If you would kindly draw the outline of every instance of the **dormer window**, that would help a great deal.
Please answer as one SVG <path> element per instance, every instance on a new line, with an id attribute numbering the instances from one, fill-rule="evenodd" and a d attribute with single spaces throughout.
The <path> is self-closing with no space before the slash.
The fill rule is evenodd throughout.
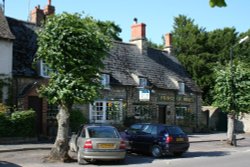
<path id="1" fill-rule="evenodd" d="M 49 77 L 49 73 L 53 71 L 48 67 L 48 66 L 42 59 L 40 62 L 40 76 L 45 77 Z"/>
<path id="2" fill-rule="evenodd" d="M 146 78 L 139 78 L 139 87 L 146 87 L 148 84 L 148 82 Z"/>
<path id="3" fill-rule="evenodd" d="M 178 83 L 179 87 L 179 92 L 177 93 L 181 94 L 185 94 L 185 83 L 184 82 L 180 82 Z"/>
<path id="4" fill-rule="evenodd" d="M 108 74 L 102 74 L 101 79 L 101 83 L 105 90 L 106 89 L 110 89 L 110 75 Z"/>

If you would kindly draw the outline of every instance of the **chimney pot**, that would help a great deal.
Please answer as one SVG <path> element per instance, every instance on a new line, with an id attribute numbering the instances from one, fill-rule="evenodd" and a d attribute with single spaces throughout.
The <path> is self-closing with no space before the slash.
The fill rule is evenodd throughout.
<path id="1" fill-rule="evenodd" d="M 135 16 L 134 20 L 134 24 L 137 24 L 138 20 Z"/>
<path id="2" fill-rule="evenodd" d="M 53 15 L 55 12 L 55 7 L 51 5 L 51 0 L 48 0 L 48 6 L 47 4 L 44 8 L 44 13 L 46 16 L 51 15 Z"/>

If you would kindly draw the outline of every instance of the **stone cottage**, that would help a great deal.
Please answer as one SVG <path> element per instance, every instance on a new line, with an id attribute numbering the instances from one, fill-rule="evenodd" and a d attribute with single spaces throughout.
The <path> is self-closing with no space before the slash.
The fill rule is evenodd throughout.
<path id="1" fill-rule="evenodd" d="M 138 23 L 136 18 L 131 27 L 131 39 L 129 43 L 118 41 L 113 41 L 113 46 L 104 61 L 105 67 L 102 73 L 102 83 L 104 88 L 101 90 L 101 96 L 95 100 L 94 104 L 76 105 L 81 110 L 91 123 L 108 123 L 124 125 L 128 125 L 134 122 L 156 122 L 168 124 L 176 124 L 185 127 L 194 128 L 198 127 L 200 123 L 201 107 L 201 91 L 177 59 L 171 52 L 171 34 L 165 35 L 165 50 L 160 50 L 148 47 L 146 35 L 146 25 L 143 23 Z M 13 104 L 22 109 L 26 109 L 33 108 L 37 114 L 37 129 L 38 135 L 48 136 L 51 126 L 55 125 L 55 116 L 57 112 L 57 107 L 48 104 L 45 99 L 40 98 L 36 90 L 38 87 L 49 79 L 48 73 L 48 69 L 44 61 L 40 61 L 37 65 L 33 63 L 37 49 L 36 40 L 37 37 L 35 32 L 39 27 L 41 21 L 45 20 L 46 16 L 55 14 L 55 9 L 50 0 L 43 10 L 38 5 L 31 13 L 30 21 L 28 22 L 6 17 L 1 12 L 0 17 L 0 30 L 4 24 L 5 30 L 5 34 L 0 34 L 0 46 L 1 50 L 0 59 L 6 59 L 6 61 L 0 61 L 1 74 L 3 70 L 2 65 L 8 65 L 8 73 L 12 75 L 12 91 L 13 95 L 11 100 Z M 2 52 L 2 48 L 6 48 L 7 44 L 9 50 Z"/>
<path id="2" fill-rule="evenodd" d="M 166 34 L 165 39 L 165 43 L 166 45 L 164 50 L 149 48 L 147 44 L 146 31 L 146 25 L 143 23 L 138 23 L 136 18 L 134 23 L 131 27 L 131 39 L 129 43 L 114 41 L 113 46 L 104 62 L 105 68 L 102 75 L 103 79 L 104 90 L 102 90 L 102 96 L 95 101 L 93 105 L 88 105 L 84 110 L 90 122 L 105 123 L 127 123 L 144 121 L 145 122 L 154 122 L 170 124 L 176 124 L 184 126 L 198 127 L 201 109 L 201 91 L 197 85 L 192 80 L 186 71 L 173 54 L 171 54 L 171 34 Z"/>

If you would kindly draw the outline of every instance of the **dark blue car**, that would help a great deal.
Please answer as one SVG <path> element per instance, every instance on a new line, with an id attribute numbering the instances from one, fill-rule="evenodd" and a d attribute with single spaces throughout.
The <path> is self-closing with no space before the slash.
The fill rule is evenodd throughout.
<path id="1" fill-rule="evenodd" d="M 123 134 L 122 132 L 122 137 L 127 140 L 130 146 L 130 151 L 134 152 L 147 153 L 151 153 L 152 156 L 156 157 L 160 157 L 168 154 L 172 154 L 175 156 L 180 156 L 189 149 L 189 143 L 188 136 L 184 133 L 180 127 L 173 125 L 158 124 L 150 123 L 138 123 L 131 125 Z"/>

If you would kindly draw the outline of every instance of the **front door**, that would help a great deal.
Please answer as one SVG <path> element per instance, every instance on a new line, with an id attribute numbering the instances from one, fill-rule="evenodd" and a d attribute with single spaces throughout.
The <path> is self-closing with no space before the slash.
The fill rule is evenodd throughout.
<path id="1" fill-rule="evenodd" d="M 159 105 L 158 110 L 159 114 L 158 112 L 158 122 L 161 123 L 165 124 L 166 122 L 166 105 Z"/>
<path id="2" fill-rule="evenodd" d="M 41 130 L 43 129 L 42 126 L 43 128 L 42 123 L 42 99 L 37 96 L 29 96 L 28 99 L 28 108 L 34 110 L 36 113 L 36 131 L 38 136 L 42 134 L 43 131 Z"/>

